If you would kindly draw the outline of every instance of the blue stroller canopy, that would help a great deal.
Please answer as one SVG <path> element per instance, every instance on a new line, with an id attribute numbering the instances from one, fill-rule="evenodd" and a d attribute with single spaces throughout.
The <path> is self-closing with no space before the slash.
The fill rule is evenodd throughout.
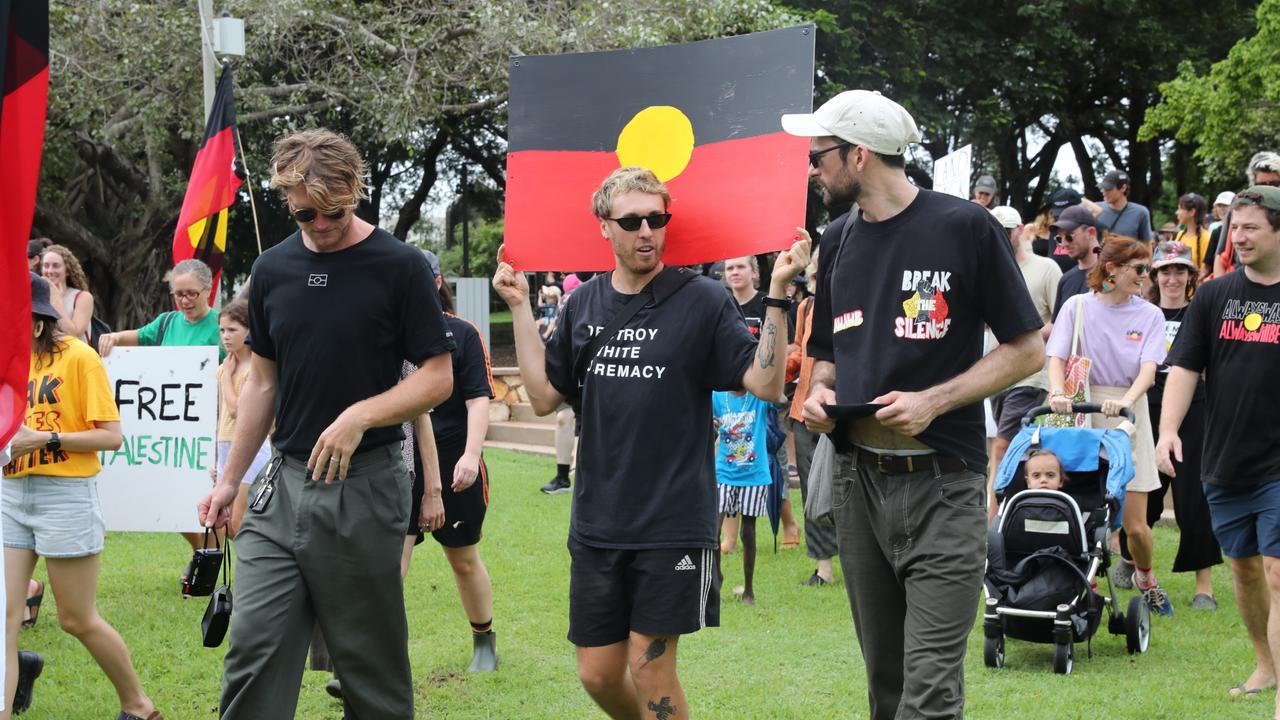
<path id="1" fill-rule="evenodd" d="M 998 469 L 994 486 L 995 490 L 1002 490 L 1012 482 L 1024 457 L 1029 450 L 1037 448 L 1051 451 L 1059 457 L 1065 472 L 1096 472 L 1102 458 L 1107 459 L 1109 467 L 1106 482 L 1106 490 L 1112 497 L 1123 500 L 1126 486 L 1135 475 L 1131 442 L 1126 432 L 1118 429 L 1070 428 L 1043 427 L 1032 424 L 1023 427 L 1011 443 Z"/>

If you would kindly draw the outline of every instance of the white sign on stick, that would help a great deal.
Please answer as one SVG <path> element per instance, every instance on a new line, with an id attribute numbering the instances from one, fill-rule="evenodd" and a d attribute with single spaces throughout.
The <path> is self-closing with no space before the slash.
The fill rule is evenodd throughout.
<path id="1" fill-rule="evenodd" d="M 972 145 L 967 145 L 939 159 L 934 163 L 933 190 L 965 199 L 969 199 L 969 182 L 972 169 Z"/>
<path id="2" fill-rule="evenodd" d="M 100 498 L 107 529 L 117 531 L 199 531 L 195 505 L 211 488 L 209 469 L 216 462 L 217 388 L 218 348 L 206 347 L 118 347 L 103 359 L 121 418 L 123 442 L 119 450 L 99 452 L 103 469 L 98 477 Z"/>

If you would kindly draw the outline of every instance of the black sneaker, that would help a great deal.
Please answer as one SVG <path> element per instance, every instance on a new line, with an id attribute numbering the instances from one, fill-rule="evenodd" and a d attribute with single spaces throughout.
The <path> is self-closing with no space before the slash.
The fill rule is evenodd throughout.
<path id="1" fill-rule="evenodd" d="M 566 476 L 557 474 L 550 482 L 540 488 L 541 492 L 545 494 L 556 494 L 570 492 L 570 479 Z"/>
<path id="2" fill-rule="evenodd" d="M 815 570 L 811 576 L 803 583 L 806 586 L 825 586 L 830 584 L 830 582 L 821 577 L 816 570 Z"/>
<path id="3" fill-rule="evenodd" d="M 42 673 L 44 662 L 43 658 L 36 652 L 21 650 L 17 652 L 18 666 L 18 678 L 13 707 L 13 714 L 20 714 L 31 706 L 35 681 Z"/>
<path id="4" fill-rule="evenodd" d="M 341 682 L 336 676 L 326 683 L 325 690 L 327 694 L 336 699 L 342 699 L 343 696 Z"/>

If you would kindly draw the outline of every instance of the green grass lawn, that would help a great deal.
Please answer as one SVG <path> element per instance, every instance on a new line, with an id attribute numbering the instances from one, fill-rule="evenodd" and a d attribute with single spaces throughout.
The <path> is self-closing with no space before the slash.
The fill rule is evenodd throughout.
<path id="1" fill-rule="evenodd" d="M 419 718 L 584 718 L 600 716 L 577 682 L 572 646 L 565 640 L 569 559 L 565 547 L 569 495 L 543 496 L 536 489 L 554 473 L 551 460 L 494 451 L 487 453 L 493 486 L 482 554 L 493 576 L 501 669 L 493 675 L 469 676 L 470 636 L 446 562 L 431 540 L 419 546 L 406 588 Z M 1175 619 L 1155 619 L 1151 649 L 1145 656 L 1127 656 L 1122 638 L 1099 631 L 1090 660 L 1080 644 L 1072 676 L 1052 674 L 1052 647 L 1009 641 L 1005 670 L 982 667 L 980 626 L 974 627 L 966 669 L 968 718 L 1270 718 L 1271 692 L 1252 701 L 1228 702 L 1225 691 L 1249 673 L 1252 655 L 1232 602 L 1229 574 L 1220 566 L 1213 575 L 1221 608 L 1216 614 L 1188 610 L 1192 578 L 1168 573 L 1177 531 L 1157 529 L 1157 554 L 1162 577 L 1178 608 Z M 843 589 L 801 587 L 813 568 L 801 550 L 763 553 L 756 575 L 758 605 L 748 608 L 733 601 L 729 588 L 741 582 L 741 555 L 728 556 L 720 626 L 685 638 L 680 644 L 681 673 L 694 715 L 706 718 L 866 718 L 865 678 Z M 206 600 L 181 601 L 176 580 L 187 558 L 184 542 L 172 535 L 116 533 L 108 537 L 99 595 L 101 611 L 127 641 L 145 687 L 170 720 L 216 718 L 222 651 L 200 647 L 198 626 Z M 56 603 L 49 596 L 37 628 L 23 632 L 19 646 L 44 653 L 47 664 L 26 719 L 110 718 L 118 711 L 114 692 L 84 649 L 56 626 Z M 301 691 L 298 718 L 341 718 L 341 707 L 323 692 L 326 674 L 307 671 Z"/>

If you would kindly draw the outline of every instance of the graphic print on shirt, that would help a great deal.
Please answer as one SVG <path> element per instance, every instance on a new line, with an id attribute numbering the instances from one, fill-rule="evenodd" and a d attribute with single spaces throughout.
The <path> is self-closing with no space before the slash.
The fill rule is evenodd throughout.
<path id="1" fill-rule="evenodd" d="M 624 328 L 617 331 L 609 342 L 602 347 L 589 366 L 588 373 L 607 377 L 626 378 L 651 379 L 661 380 L 668 369 L 665 365 L 642 364 L 637 362 L 617 362 L 621 361 L 642 361 L 642 351 L 647 343 L 655 339 L 659 329 L 655 328 Z M 588 325 L 591 338 L 604 330 L 603 326 Z M 634 343 L 625 345 L 621 343 Z"/>
<path id="2" fill-rule="evenodd" d="M 64 383 L 63 378 L 46 372 L 38 380 L 33 378 L 28 381 L 28 415 L 24 424 L 35 430 L 43 432 L 62 432 L 61 411 L 56 408 L 61 403 L 60 388 Z M 24 456 L 14 457 L 3 469 L 4 474 L 11 476 L 34 467 L 65 462 L 70 458 L 62 449 L 52 452 L 43 447 Z M 38 405 L 49 409 L 36 410 Z"/>
<path id="3" fill-rule="evenodd" d="M 1125 339 L 1129 341 L 1136 342 L 1141 342 L 1143 338 L 1143 333 L 1139 330 L 1130 330 L 1125 333 Z"/>
<path id="4" fill-rule="evenodd" d="M 864 315 L 862 309 L 857 309 L 841 314 L 833 319 L 833 327 L 832 332 L 835 334 L 850 328 L 861 326 L 864 321 Z"/>
<path id="5" fill-rule="evenodd" d="M 950 326 L 949 307 L 945 294 L 951 291 L 949 271 L 920 271 L 904 270 L 902 279 L 901 290 L 909 295 L 902 301 L 903 316 L 895 318 L 895 337 L 917 340 L 937 340 L 946 336 Z"/>
<path id="6" fill-rule="evenodd" d="M 720 450 L 724 455 L 726 462 L 731 465 L 746 465 L 754 462 L 757 456 L 754 450 L 754 441 L 753 432 L 756 416 L 755 410 L 746 410 L 739 412 L 729 412 L 721 416 L 720 435 Z"/>
<path id="7" fill-rule="evenodd" d="M 1166 340 L 1166 351 L 1170 350 L 1177 335 L 1181 327 L 1182 321 L 1180 320 L 1166 320 L 1165 324 Z"/>
<path id="8" fill-rule="evenodd" d="M 1219 339 L 1241 342 L 1280 344 L 1280 302 L 1244 301 L 1229 299 L 1226 304 L 1223 311 L 1219 333 Z"/>

